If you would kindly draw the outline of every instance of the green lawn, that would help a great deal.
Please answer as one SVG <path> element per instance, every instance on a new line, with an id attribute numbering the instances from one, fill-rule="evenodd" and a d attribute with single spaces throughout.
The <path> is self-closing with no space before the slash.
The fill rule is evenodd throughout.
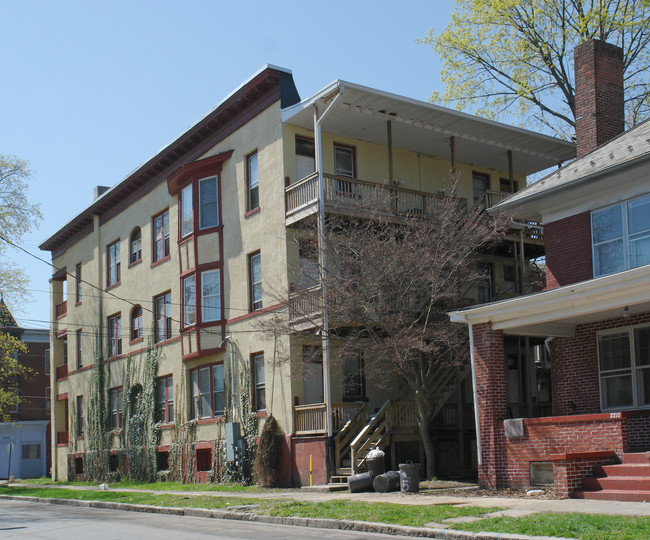
<path id="1" fill-rule="evenodd" d="M 385 503 L 371 503 L 343 500 L 332 500 L 315 503 L 283 499 L 273 500 L 248 497 L 233 497 L 164 493 L 100 491 L 96 490 L 74 490 L 61 487 L 56 489 L 31 487 L 27 482 L 20 486 L 0 488 L 0 494 L 83 500 L 96 500 L 171 507 L 225 509 L 240 506 L 247 507 L 247 511 L 274 516 L 288 516 L 366 521 L 412 526 L 423 526 L 431 522 L 439 523 L 448 518 L 466 516 L 481 516 L 500 508 L 459 507 L 452 505 L 408 505 Z M 521 518 L 485 518 L 469 523 L 454 524 L 450 528 L 467 531 L 524 534 L 536 536 L 557 536 L 593 540 L 650 539 L 650 517 L 632 517 L 578 514 L 557 514 L 541 513 Z M 232 491 L 234 486 L 204 485 L 185 485 L 172 483 L 144 484 L 133 482 L 122 482 L 113 486 L 161 490 L 197 490 Z M 239 490 L 263 492 L 258 488 L 243 488 L 239 486 Z M 80 482 L 75 485 L 90 485 Z"/>
<path id="2" fill-rule="evenodd" d="M 228 492 L 259 492 L 264 491 L 260 488 L 255 486 L 244 486 L 236 484 L 217 484 L 213 483 L 191 484 L 184 484 L 180 482 L 164 482 L 146 483 L 128 480 L 123 480 L 109 485 L 114 488 L 124 488 L 163 491 L 205 491 Z M 53 482 L 48 476 L 36 479 L 23 479 L 14 481 L 27 486 L 36 484 L 41 485 L 72 486 L 98 486 L 98 482 Z"/>

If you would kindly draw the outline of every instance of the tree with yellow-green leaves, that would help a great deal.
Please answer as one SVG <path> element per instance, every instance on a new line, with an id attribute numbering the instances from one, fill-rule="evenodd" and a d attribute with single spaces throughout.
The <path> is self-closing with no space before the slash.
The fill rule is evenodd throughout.
<path id="1" fill-rule="evenodd" d="M 519 117 L 525 125 L 545 128 L 566 139 L 574 137 L 575 115 L 575 98 L 573 51 L 576 46 L 591 39 L 597 39 L 618 45 L 624 52 L 624 76 L 627 123 L 632 125 L 646 118 L 650 110 L 650 85 L 648 73 L 650 66 L 650 0 L 456 0 L 456 7 L 449 25 L 439 32 L 432 28 L 422 42 L 431 45 L 443 62 L 442 80 L 445 86 L 444 94 L 433 93 L 432 101 L 455 106 L 460 109 L 472 108 L 477 114 L 490 118 Z"/>
<path id="2" fill-rule="evenodd" d="M 19 338 L 20 332 L 4 301 L 6 299 L 18 305 L 24 302 L 28 296 L 26 274 L 7 257 L 12 244 L 18 244 L 26 233 L 36 227 L 41 217 L 39 206 L 29 202 L 27 195 L 28 182 L 33 174 L 27 162 L 15 156 L 0 155 L 0 289 L 2 296 L 0 303 L 0 421 L 8 420 L 10 411 L 18 404 L 20 398 L 16 391 L 21 379 L 29 375 L 29 371 L 17 361 L 19 353 L 25 351 L 25 345 Z"/>

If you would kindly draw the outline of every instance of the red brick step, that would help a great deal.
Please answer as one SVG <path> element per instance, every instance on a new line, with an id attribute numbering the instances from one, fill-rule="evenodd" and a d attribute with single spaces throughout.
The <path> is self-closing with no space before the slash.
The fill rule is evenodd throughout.
<path id="1" fill-rule="evenodd" d="M 623 463 L 616 465 L 593 466 L 594 477 L 583 479 L 583 490 L 578 490 L 573 493 L 574 498 L 588 499 L 645 502 L 650 501 L 650 452 L 640 452 L 623 454 Z"/>

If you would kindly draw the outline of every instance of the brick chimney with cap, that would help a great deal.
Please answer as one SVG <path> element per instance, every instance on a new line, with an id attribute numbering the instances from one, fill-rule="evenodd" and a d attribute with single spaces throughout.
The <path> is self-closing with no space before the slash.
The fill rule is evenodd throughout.
<path id="1" fill-rule="evenodd" d="M 623 52 L 620 47 L 598 40 L 591 40 L 577 46 L 574 51 L 575 79 L 575 96 L 577 157 L 579 158 L 623 132 L 625 128 L 624 93 L 623 88 Z"/>

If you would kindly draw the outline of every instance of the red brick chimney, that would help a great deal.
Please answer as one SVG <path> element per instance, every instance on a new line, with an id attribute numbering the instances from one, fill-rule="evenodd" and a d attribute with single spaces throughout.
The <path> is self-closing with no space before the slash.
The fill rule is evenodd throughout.
<path id="1" fill-rule="evenodd" d="M 598 40 L 591 40 L 577 46 L 574 51 L 575 79 L 576 123 L 577 158 L 581 157 L 624 131 L 623 57 L 622 49 L 614 45 Z"/>

